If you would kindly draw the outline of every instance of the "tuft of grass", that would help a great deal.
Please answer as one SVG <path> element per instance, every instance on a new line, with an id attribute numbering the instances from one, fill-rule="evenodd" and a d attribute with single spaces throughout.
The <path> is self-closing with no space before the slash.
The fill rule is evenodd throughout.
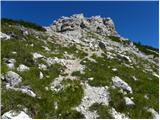
<path id="1" fill-rule="evenodd" d="M 61 116 L 57 116 L 57 118 L 61 118 L 65 119 L 70 118 L 84 118 L 84 116 L 80 113 L 74 110 L 71 109 L 73 108 L 80 104 L 81 100 L 83 96 L 83 89 L 81 85 L 79 80 L 73 80 L 75 81 L 69 80 L 65 80 L 63 81 L 62 82 L 62 86 L 64 86 L 64 89 L 63 89 L 57 93 L 55 93 L 56 100 L 58 105 L 58 107 L 57 112 L 56 110 L 57 115 L 61 114 Z"/>
<path id="2" fill-rule="evenodd" d="M 123 41 L 119 38 L 121 37 L 113 36 L 106 36 L 108 37 L 113 41 L 122 43 L 121 42 Z"/>
<path id="3" fill-rule="evenodd" d="M 70 75 L 75 76 L 80 76 L 81 75 L 80 71 L 75 71 Z"/>
<path id="4" fill-rule="evenodd" d="M 5 72 L 9 71 L 7 65 L 2 62 L 1 63 L 1 73 L 7 73 Z"/>
<path id="5" fill-rule="evenodd" d="M 110 112 L 110 107 L 108 106 L 103 105 L 98 103 L 94 103 L 89 109 L 92 111 L 97 111 L 97 112 L 99 116 L 97 119 L 113 119 L 113 118 Z"/>
<path id="6" fill-rule="evenodd" d="M 124 96 L 120 91 L 119 93 L 119 89 L 115 88 L 115 89 L 110 88 L 109 90 L 110 94 L 110 98 L 109 105 L 116 109 L 118 112 L 123 112 L 126 108 L 125 102 L 123 98 Z"/>
<path id="7" fill-rule="evenodd" d="M 99 40 L 100 39 L 98 35 L 99 34 L 97 34 L 93 32 L 87 32 L 86 36 L 88 39 L 91 38 L 96 38 L 94 39 Z"/>

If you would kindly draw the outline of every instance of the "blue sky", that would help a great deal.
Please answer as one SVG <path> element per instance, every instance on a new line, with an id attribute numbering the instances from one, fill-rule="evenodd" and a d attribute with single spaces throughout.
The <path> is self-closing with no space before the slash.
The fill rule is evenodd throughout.
<path id="1" fill-rule="evenodd" d="M 69 16 L 73 14 L 81 13 L 85 13 L 83 14 L 88 17 L 97 15 L 101 15 L 103 17 L 111 17 L 115 23 L 116 29 L 121 36 L 128 38 L 134 41 L 139 41 L 143 44 L 150 45 L 154 47 L 159 47 L 159 38 L 158 33 L 159 35 L 158 10 L 158 1 L 149 1 L 143 2 L 145 1 L 139 2 L 134 1 L 130 2 L 116 2 L 112 1 L 110 2 L 106 1 L 100 2 L 88 2 L 77 2 L 79 1 L 71 2 L 67 2 L 61 1 L 57 2 L 53 1 L 49 2 L 35 2 L 31 1 L 25 2 L 8 2 L 6 1 L 1 3 L 2 10 L 1 13 L 2 17 L 21 19 L 31 21 L 37 23 L 41 25 L 46 26 L 50 25 L 53 21 L 54 20 L 62 16 Z"/>

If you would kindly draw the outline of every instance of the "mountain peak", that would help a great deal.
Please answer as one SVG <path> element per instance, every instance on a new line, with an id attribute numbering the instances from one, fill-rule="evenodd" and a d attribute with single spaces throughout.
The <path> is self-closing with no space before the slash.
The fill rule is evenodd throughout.
<path id="1" fill-rule="evenodd" d="M 118 35 L 115 29 L 114 23 L 111 18 L 107 17 L 108 18 L 103 18 L 100 16 L 84 17 L 83 13 L 79 14 L 74 14 L 71 16 L 67 17 L 63 16 L 57 20 L 53 22 L 53 24 L 49 27 L 51 27 L 53 31 L 60 32 L 75 31 L 79 30 L 77 31 L 84 31 L 86 30 L 91 32 L 95 32 L 102 35 L 112 36 L 116 36 Z"/>

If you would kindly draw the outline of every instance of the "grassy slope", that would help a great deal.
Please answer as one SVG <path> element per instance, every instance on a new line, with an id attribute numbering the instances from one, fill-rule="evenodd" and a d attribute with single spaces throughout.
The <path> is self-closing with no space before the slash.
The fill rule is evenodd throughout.
<path id="1" fill-rule="evenodd" d="M 92 62 L 86 59 L 86 63 L 83 62 L 84 60 L 80 63 L 86 65 L 85 74 L 81 74 L 78 70 L 71 75 L 76 76 L 80 77 L 78 81 L 65 80 L 63 84 L 70 84 L 71 87 L 69 87 L 62 91 L 58 93 L 54 93 L 51 91 L 46 91 L 44 88 L 50 84 L 61 72 L 60 71 L 64 69 L 62 65 L 56 64 L 48 67 L 47 71 L 40 71 L 46 76 L 50 76 L 49 78 L 45 77 L 41 80 L 39 80 L 39 73 L 38 64 L 42 63 L 46 64 L 43 60 L 39 60 L 38 59 L 36 63 L 32 58 L 32 52 L 38 52 L 43 55 L 47 57 L 58 57 L 63 58 L 64 51 L 67 51 L 68 53 L 80 58 L 84 58 L 87 54 L 79 50 L 75 46 L 65 47 L 60 45 L 47 42 L 46 46 L 53 51 L 58 51 L 58 53 L 52 55 L 45 51 L 43 47 L 44 43 L 42 40 L 46 40 L 48 36 L 40 36 L 39 39 L 32 35 L 24 36 L 19 30 L 15 28 L 11 28 L 7 27 L 2 29 L 2 32 L 8 31 L 12 31 L 23 39 L 13 39 L 5 41 L 2 40 L 2 47 L 1 51 L 2 55 L 2 58 L 12 58 L 16 59 L 15 67 L 18 67 L 19 64 L 24 64 L 30 67 L 30 70 L 22 73 L 17 73 L 22 76 L 23 80 L 22 85 L 30 85 L 35 93 L 38 95 L 35 99 L 25 94 L 11 90 L 6 90 L 3 86 L 2 93 L 2 103 L 3 105 L 2 110 L 2 114 L 7 111 L 12 109 L 17 110 L 15 109 L 29 108 L 28 113 L 33 118 L 83 118 L 84 116 L 78 112 L 71 109 L 73 107 L 79 104 L 83 95 L 83 90 L 80 84 L 80 80 L 88 80 L 86 79 L 93 76 L 94 80 L 89 82 L 90 85 L 95 86 L 112 86 L 111 78 L 114 76 L 118 76 L 129 84 L 133 89 L 133 94 L 128 94 L 129 97 L 133 96 L 136 105 L 132 107 L 129 107 L 124 104 L 123 95 L 119 93 L 119 89 L 110 89 L 110 93 L 111 99 L 109 106 L 104 106 L 100 104 L 96 104 L 91 107 L 92 111 L 96 109 L 101 118 L 111 118 L 109 111 L 110 107 L 115 107 L 117 111 L 125 113 L 131 118 L 149 118 L 152 116 L 143 107 L 151 107 L 158 111 L 158 78 L 154 76 L 150 73 L 144 73 L 142 67 L 137 69 L 136 64 L 133 69 L 124 66 L 123 62 L 116 59 L 112 60 L 108 60 L 105 56 L 101 57 L 91 56 L 98 62 L 96 63 Z M 9 70 L 2 60 L 2 74 Z M 140 62 L 137 66 L 142 66 L 141 62 L 144 63 L 147 61 L 143 61 L 139 58 L 135 58 Z M 59 106 L 57 110 L 54 109 L 54 103 L 58 101 L 58 106 Z M 137 76 L 138 82 L 133 80 L 132 76 Z M 144 99 L 145 94 L 149 95 L 149 100 Z M 112 68 L 116 68 L 119 70 L 115 72 L 112 71 Z M 18 52 L 17 54 L 13 54 L 12 51 Z M 16 69 L 12 70 L 17 72 Z M 31 46 L 33 43 L 34 47 Z M 113 39 L 116 40 L 116 38 Z"/>
<path id="2" fill-rule="evenodd" d="M 40 59 L 35 62 L 32 55 L 33 52 L 37 52 L 47 57 L 54 57 L 58 56 L 56 55 L 49 56 L 48 52 L 44 50 L 43 46 L 44 44 L 42 40 L 41 42 L 42 37 L 42 35 L 40 39 L 38 39 L 34 36 L 28 35 L 29 36 L 24 36 L 19 32 L 16 33 L 13 28 L 9 28 L 7 29 L 14 32 L 17 34 L 15 35 L 21 34 L 22 38 L 23 39 L 15 39 L 13 38 L 9 40 L 5 41 L 2 40 L 2 48 L 1 50 L 2 54 L 2 58 L 14 58 L 16 61 L 15 68 L 19 66 L 19 64 L 24 64 L 30 67 L 30 70 L 25 72 L 20 73 L 15 69 L 12 70 L 16 72 L 23 78 L 21 85 L 30 85 L 35 93 L 37 94 L 37 98 L 33 98 L 25 94 L 11 90 L 6 90 L 3 86 L 2 93 L 2 102 L 3 106 L 2 110 L 2 114 L 10 110 L 17 110 L 21 109 L 25 107 L 29 109 L 28 111 L 30 116 L 33 118 L 82 118 L 84 117 L 80 113 L 73 110 L 71 108 L 78 105 L 80 102 L 83 95 L 83 90 L 81 84 L 80 86 L 80 81 L 76 81 L 64 80 L 66 81 L 62 84 L 70 84 L 71 87 L 67 87 L 65 90 L 61 91 L 58 93 L 54 93 L 51 91 L 47 91 L 46 92 L 45 87 L 49 87 L 50 83 L 59 75 L 60 75 L 60 71 L 63 70 L 63 66 L 59 65 L 60 64 L 55 64 L 47 68 L 47 71 L 41 71 L 44 75 L 45 76 L 49 76 L 49 78 L 45 77 L 44 78 L 40 80 L 39 77 L 40 70 L 38 68 L 38 64 L 42 63 L 47 65 L 44 61 Z M 48 42 L 47 46 L 53 51 L 58 49 L 59 55 L 59 56 L 63 57 L 64 51 L 66 51 L 70 54 L 77 55 L 80 53 L 82 58 L 85 54 L 83 52 L 79 51 L 79 53 L 74 52 L 79 49 L 76 49 L 73 45 L 72 49 L 66 48 L 65 47 Z M 6 64 L 2 61 L 2 73 L 4 73 L 8 71 Z M 56 111 L 54 108 L 54 102 L 58 101 L 58 108 Z M 12 51 L 17 52 L 17 54 L 13 54 Z M 34 45 L 33 47 L 30 45 Z M 3 28 L 2 31 L 4 31 Z"/>

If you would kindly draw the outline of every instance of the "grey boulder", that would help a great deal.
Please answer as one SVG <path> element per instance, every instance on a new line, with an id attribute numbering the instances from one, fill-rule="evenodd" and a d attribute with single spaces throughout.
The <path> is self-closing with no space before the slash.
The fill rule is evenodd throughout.
<path id="1" fill-rule="evenodd" d="M 14 87 L 14 86 L 19 84 L 22 80 L 22 77 L 20 76 L 16 73 L 12 71 L 8 71 L 4 76 L 4 80 L 11 86 Z"/>

